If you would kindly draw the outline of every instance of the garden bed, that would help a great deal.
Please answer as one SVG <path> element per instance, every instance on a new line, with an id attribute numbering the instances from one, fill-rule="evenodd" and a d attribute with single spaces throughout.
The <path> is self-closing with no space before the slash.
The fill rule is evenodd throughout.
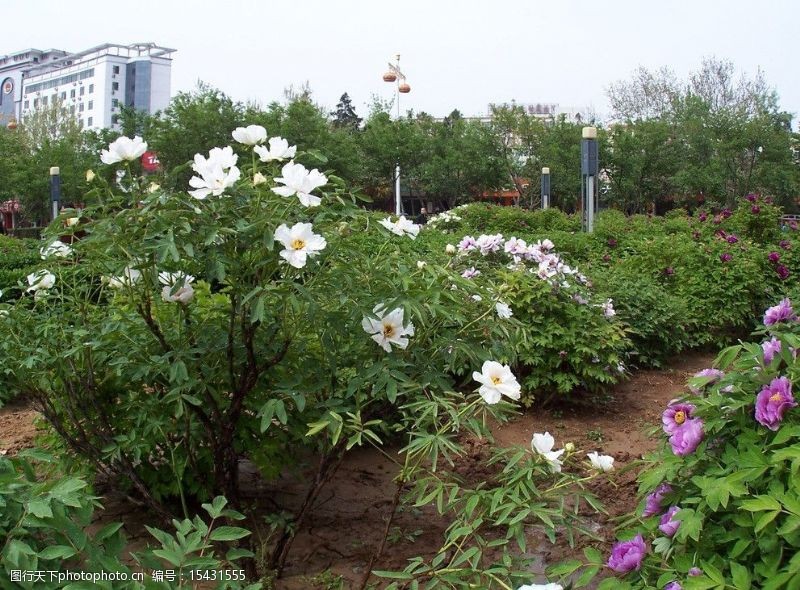
<path id="1" fill-rule="evenodd" d="M 560 445 L 572 441 L 582 448 L 593 448 L 616 457 L 616 470 L 610 477 L 593 480 L 590 486 L 609 512 L 609 516 L 597 515 L 598 532 L 605 540 L 604 553 L 613 541 L 613 518 L 633 511 L 637 505 L 635 471 L 623 469 L 640 456 L 658 447 L 664 437 L 657 432 L 663 407 L 685 389 L 686 380 L 698 371 L 711 365 L 713 354 L 692 352 L 673 359 L 664 370 L 641 370 L 611 391 L 606 405 L 600 410 L 596 407 L 554 407 L 544 410 L 531 410 L 508 424 L 492 428 L 497 441 L 502 446 L 529 445 L 533 433 L 549 431 Z M 324 490 L 292 548 L 284 577 L 275 587 L 283 590 L 348 588 L 360 579 L 372 553 L 382 534 L 394 487 L 395 469 L 391 462 L 372 449 L 364 449 L 347 455 L 340 469 Z M 377 569 L 402 569 L 408 557 L 433 553 L 438 549 L 447 524 L 432 506 L 400 512 L 395 519 L 387 547 Z M 280 509 L 293 510 L 303 495 L 303 478 L 264 483 L 254 471 L 244 469 L 242 489 L 247 501 L 260 505 L 266 513 Z M 0 453 L 15 454 L 21 449 L 34 446 L 36 413 L 23 401 L 0 408 Z M 131 546 L 139 549 L 149 536 L 143 526 L 157 521 L 108 489 L 102 500 L 105 510 L 99 513 L 99 523 L 123 521 Z M 470 453 L 459 461 L 458 470 L 466 479 L 480 479 L 486 476 L 482 442 L 474 441 L 466 445 Z M 535 543 L 532 539 L 531 551 L 537 554 L 537 565 L 549 565 L 580 553 L 564 544 Z"/>

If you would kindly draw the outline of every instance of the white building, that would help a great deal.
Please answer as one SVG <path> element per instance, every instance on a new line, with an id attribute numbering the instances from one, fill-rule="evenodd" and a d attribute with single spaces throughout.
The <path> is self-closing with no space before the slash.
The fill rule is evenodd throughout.
<path id="1" fill-rule="evenodd" d="M 128 106 L 150 113 L 167 108 L 170 98 L 171 57 L 175 50 L 148 43 L 128 45 L 106 44 L 80 52 L 69 54 L 59 50 L 42 51 L 31 49 L 0 58 L 0 101 L 0 122 L 7 124 L 12 118 L 23 122 L 25 117 L 37 109 L 59 102 L 71 111 L 83 126 L 90 129 L 118 128 L 119 107 Z M 5 99 L 13 97 L 13 108 Z"/>

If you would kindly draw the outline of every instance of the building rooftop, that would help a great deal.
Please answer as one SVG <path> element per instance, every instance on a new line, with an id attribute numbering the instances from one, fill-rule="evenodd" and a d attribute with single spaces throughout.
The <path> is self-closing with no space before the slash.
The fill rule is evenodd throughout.
<path id="1" fill-rule="evenodd" d="M 122 57 L 128 59 L 138 57 L 158 57 L 172 60 L 171 54 L 178 50 L 159 46 L 152 42 L 124 45 L 109 43 L 96 46 L 80 52 L 67 54 L 57 59 L 44 63 L 38 64 L 28 69 L 28 75 L 37 75 L 72 66 L 74 62 L 97 58 L 107 55 Z"/>

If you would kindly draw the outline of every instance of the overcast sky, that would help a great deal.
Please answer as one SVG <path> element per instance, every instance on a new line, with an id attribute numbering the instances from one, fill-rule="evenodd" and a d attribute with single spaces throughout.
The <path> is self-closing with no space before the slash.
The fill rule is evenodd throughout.
<path id="1" fill-rule="evenodd" d="M 344 91 L 349 92 L 360 115 L 365 113 L 373 95 L 390 99 L 393 87 L 380 79 L 388 60 L 398 53 L 412 89 L 400 106 L 441 116 L 457 108 L 467 115 L 483 115 L 489 102 L 558 103 L 563 107 L 594 108 L 602 117 L 608 109 L 604 91 L 611 82 L 628 77 L 639 64 L 653 69 L 667 64 L 682 78 L 707 55 L 730 59 L 744 72 L 753 73 L 761 66 L 769 83 L 778 90 L 784 110 L 800 114 L 800 79 L 797 62 L 797 29 L 800 24 L 800 0 L 703 0 L 656 2 L 641 0 L 504 0 L 484 1 L 400 0 L 395 2 L 348 0 L 281 1 L 229 0 L 139 0 L 113 3 L 106 0 L 0 0 L 0 55 L 27 48 L 56 48 L 77 51 L 108 42 L 125 44 L 148 41 L 177 49 L 172 66 L 172 92 L 191 89 L 202 79 L 239 100 L 255 100 L 263 104 L 282 99 L 284 87 L 309 83 L 316 101 L 331 109 Z"/>

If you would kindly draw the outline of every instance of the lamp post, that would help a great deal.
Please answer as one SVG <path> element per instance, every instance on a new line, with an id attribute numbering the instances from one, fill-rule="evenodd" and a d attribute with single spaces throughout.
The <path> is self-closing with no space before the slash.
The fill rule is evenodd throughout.
<path id="1" fill-rule="evenodd" d="M 50 185 L 51 191 L 52 213 L 52 219 L 55 220 L 58 215 L 61 196 L 60 171 L 60 167 L 50 167 Z"/>
<path id="2" fill-rule="evenodd" d="M 583 229 L 589 233 L 593 233 L 594 218 L 597 206 L 597 185 L 598 163 L 597 127 L 584 127 L 582 131 L 581 150 L 581 172 L 582 176 L 581 189 L 583 212 Z"/>
<path id="3" fill-rule="evenodd" d="M 541 205 L 542 209 L 548 209 L 550 205 L 550 171 L 549 167 L 543 167 L 541 171 Z"/>
<path id="4" fill-rule="evenodd" d="M 395 63 L 388 62 L 388 69 L 383 75 L 383 81 L 390 83 L 396 83 L 396 90 L 397 120 L 400 121 L 400 94 L 404 94 L 409 93 L 411 88 L 407 81 L 406 77 L 399 68 L 400 54 L 397 53 Z M 395 171 L 395 214 L 399 216 L 403 211 L 400 184 L 400 165 L 397 161 Z"/>

